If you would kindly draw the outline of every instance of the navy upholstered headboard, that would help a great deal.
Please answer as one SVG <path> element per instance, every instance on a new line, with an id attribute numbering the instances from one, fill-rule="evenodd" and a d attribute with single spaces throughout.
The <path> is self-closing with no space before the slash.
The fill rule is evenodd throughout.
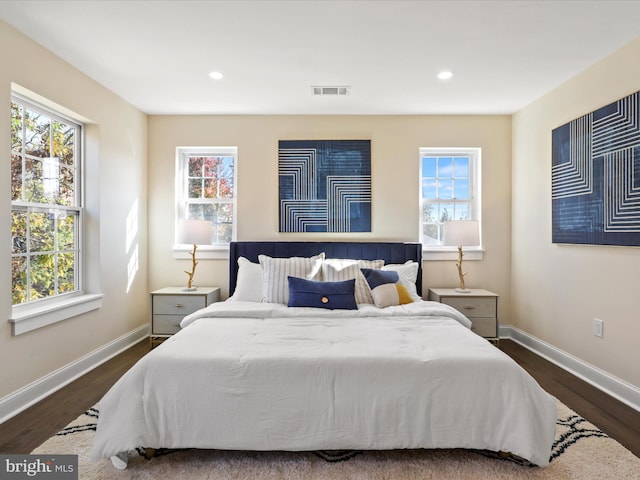
<path id="1" fill-rule="evenodd" d="M 327 258 L 342 258 L 372 260 L 382 259 L 387 264 L 402 264 L 409 260 L 415 261 L 419 264 L 418 275 L 416 281 L 417 293 L 422 296 L 422 245 L 418 243 L 386 242 L 312 242 L 260 241 L 247 241 L 245 242 L 231 242 L 230 247 L 230 262 L 229 293 L 230 297 L 235 290 L 238 267 L 238 257 L 244 257 L 253 262 L 258 262 L 258 255 L 262 254 L 277 258 L 290 257 L 308 257 L 324 252 Z"/>

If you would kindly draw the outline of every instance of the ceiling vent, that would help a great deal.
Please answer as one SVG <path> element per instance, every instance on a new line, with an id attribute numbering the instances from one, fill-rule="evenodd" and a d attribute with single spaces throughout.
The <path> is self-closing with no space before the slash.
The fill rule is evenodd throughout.
<path id="1" fill-rule="evenodd" d="M 312 86 L 312 95 L 335 95 L 342 96 L 350 94 L 350 86 Z"/>

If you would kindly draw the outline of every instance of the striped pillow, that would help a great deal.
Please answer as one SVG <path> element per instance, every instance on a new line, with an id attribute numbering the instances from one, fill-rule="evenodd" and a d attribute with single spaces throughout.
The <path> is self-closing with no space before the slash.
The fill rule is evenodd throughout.
<path id="1" fill-rule="evenodd" d="M 260 254 L 258 258 L 263 271 L 263 281 L 262 302 L 288 304 L 289 298 L 289 292 L 288 277 L 290 276 L 312 280 L 319 275 L 322 263 L 324 259 L 324 252 L 312 257 L 300 257 L 274 258 Z"/>
<path id="2" fill-rule="evenodd" d="M 373 305 L 374 301 L 369 286 L 365 278 L 360 269 L 366 268 L 379 270 L 384 264 L 384 260 L 371 260 L 331 259 L 325 259 L 322 265 L 322 277 L 323 281 L 334 282 L 355 279 L 355 297 L 358 304 L 368 303 Z"/>

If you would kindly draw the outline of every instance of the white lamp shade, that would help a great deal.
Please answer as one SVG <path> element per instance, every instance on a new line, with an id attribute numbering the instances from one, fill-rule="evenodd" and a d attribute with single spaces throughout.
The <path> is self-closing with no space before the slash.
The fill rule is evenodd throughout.
<path id="1" fill-rule="evenodd" d="M 183 244 L 210 245 L 212 236 L 212 225 L 210 221 L 202 220 L 183 220 L 179 222 L 178 231 L 178 243 Z"/>
<path id="2" fill-rule="evenodd" d="M 479 233 L 479 224 L 477 220 L 460 220 L 456 221 L 444 221 L 443 245 L 462 246 L 476 246 L 480 244 Z"/>

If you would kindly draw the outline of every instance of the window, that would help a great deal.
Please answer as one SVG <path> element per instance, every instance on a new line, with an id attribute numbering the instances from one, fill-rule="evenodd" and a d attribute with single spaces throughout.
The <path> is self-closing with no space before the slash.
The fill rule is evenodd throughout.
<path id="1" fill-rule="evenodd" d="M 225 247 L 235 239 L 236 199 L 236 177 L 237 147 L 202 147 L 198 148 L 177 148 L 177 183 L 176 187 L 177 203 L 176 225 L 182 219 L 198 219 L 211 221 L 213 229 L 212 238 L 212 246 Z"/>
<path id="2" fill-rule="evenodd" d="M 420 148 L 420 162 L 421 220 L 420 231 L 421 241 L 425 250 L 446 250 L 442 245 L 443 233 L 443 222 L 450 220 L 480 220 L 480 148 L 453 148 L 449 149 L 433 148 Z"/>
<path id="3" fill-rule="evenodd" d="M 82 134 L 81 125 L 17 96 L 12 96 L 11 107 L 11 217 L 12 305 L 20 305 L 78 292 L 82 289 L 80 237 L 82 227 L 81 182 L 80 169 L 81 163 L 80 150 Z"/>

